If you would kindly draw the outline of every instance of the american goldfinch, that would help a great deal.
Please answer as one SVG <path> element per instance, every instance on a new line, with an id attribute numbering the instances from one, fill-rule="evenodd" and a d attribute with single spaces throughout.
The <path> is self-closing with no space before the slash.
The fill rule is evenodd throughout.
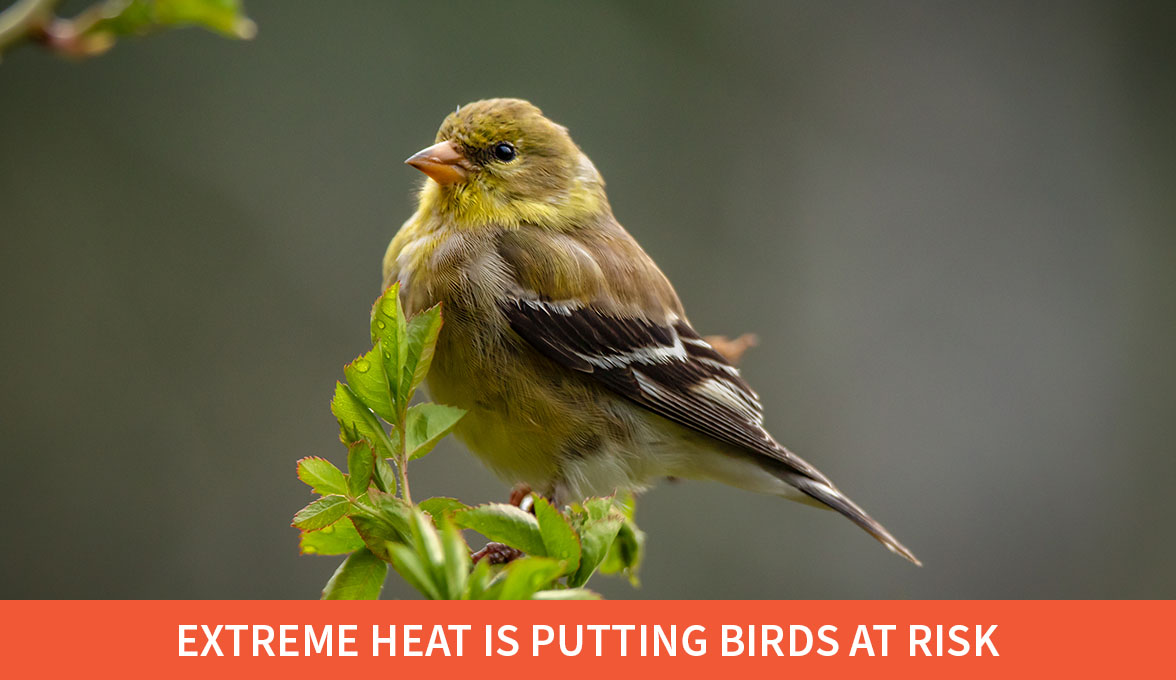
<path id="1" fill-rule="evenodd" d="M 894 552 L 917 564 L 915 556 L 844 494 L 820 471 L 775 441 L 764 428 L 761 401 L 734 366 L 693 329 L 669 280 L 612 214 L 601 174 L 561 126 L 547 119 L 536 106 L 518 99 L 489 99 L 462 106 L 445 118 L 434 143 L 405 162 L 427 175 L 417 209 L 393 238 L 383 261 L 384 288 L 398 281 L 405 310 L 412 313 L 441 302 L 444 321 L 427 385 L 434 399 L 469 411 L 456 428 L 457 437 L 507 482 L 523 482 L 559 503 L 644 488 L 663 477 L 706 479 L 838 510 Z"/>

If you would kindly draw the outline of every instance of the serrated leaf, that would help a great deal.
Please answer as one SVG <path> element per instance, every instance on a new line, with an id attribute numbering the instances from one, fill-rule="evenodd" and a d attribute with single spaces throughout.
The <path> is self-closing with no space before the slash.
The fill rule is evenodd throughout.
<path id="1" fill-rule="evenodd" d="M 398 487 L 398 482 L 393 462 L 387 459 L 379 458 L 374 463 L 374 468 L 373 479 L 375 479 L 380 490 L 388 493 L 395 494 Z"/>
<path id="2" fill-rule="evenodd" d="M 422 501 L 417 505 L 422 510 L 428 513 L 434 519 L 434 523 L 439 525 L 440 520 L 446 515 L 454 513 L 468 508 L 469 506 L 453 498 L 443 497 L 434 497 Z"/>
<path id="3" fill-rule="evenodd" d="M 390 423 L 396 422 L 397 418 L 390 395 L 395 393 L 396 389 L 390 389 L 384 363 L 381 358 L 381 345 L 378 341 L 376 346 L 344 367 L 344 375 L 348 385 L 364 405 L 381 418 Z"/>
<path id="4" fill-rule="evenodd" d="M 380 354 L 397 409 L 402 408 L 407 402 L 402 392 L 402 379 L 407 353 L 407 324 L 399 299 L 399 283 L 397 282 L 385 291 L 373 306 L 371 324 L 371 333 L 373 345 L 381 345 Z"/>
<path id="5" fill-rule="evenodd" d="M 490 586 L 492 579 L 492 568 L 488 560 L 480 560 L 474 567 L 467 580 L 465 599 L 473 600 L 490 599 L 487 595 L 487 591 Z"/>
<path id="6" fill-rule="evenodd" d="M 411 532 L 411 507 L 401 499 L 375 489 L 368 488 L 368 504 L 358 504 L 351 514 L 351 520 L 368 549 L 382 559 L 387 559 L 386 544 L 390 542 L 406 542 L 410 540 Z"/>
<path id="7" fill-rule="evenodd" d="M 508 566 L 501 587 L 496 594 L 498 600 L 528 600 L 538 591 L 548 589 L 562 573 L 562 567 L 558 561 L 544 557 L 526 557 L 511 562 Z"/>
<path id="8" fill-rule="evenodd" d="M 386 518 L 406 534 L 410 529 L 413 506 L 402 499 L 392 494 L 383 492 L 377 489 L 368 488 L 369 507 Z"/>
<path id="9" fill-rule="evenodd" d="M 613 507 L 611 501 L 608 501 L 610 512 L 602 515 L 599 508 L 591 508 L 585 505 L 587 519 L 579 526 L 579 536 L 582 550 L 579 568 L 567 580 L 568 585 L 574 587 L 586 584 L 608 552 L 625 520 L 624 515 Z M 594 516 L 600 517 L 597 519 L 590 519 Z"/>
<path id="10" fill-rule="evenodd" d="M 406 403 L 410 400 L 415 390 L 424 379 L 432 363 L 436 343 L 442 323 L 440 302 L 434 306 L 417 314 L 408 321 L 406 332 L 406 349 L 404 369 L 400 390 Z"/>
<path id="11" fill-rule="evenodd" d="M 476 531 L 492 541 L 500 542 L 520 550 L 529 555 L 546 556 L 544 545 L 538 522 L 534 516 L 512 505 L 493 503 L 468 508 L 454 514 L 454 521 L 460 527 Z"/>
<path id="12" fill-rule="evenodd" d="M 349 518 L 345 517 L 331 525 L 315 531 L 305 531 L 300 534 L 299 545 L 300 553 L 308 555 L 339 555 L 348 554 L 364 548 L 365 544 Z"/>
<path id="13" fill-rule="evenodd" d="M 337 383 L 334 397 L 331 403 L 331 409 L 340 426 L 340 438 L 346 446 L 365 438 L 373 444 L 379 457 L 387 458 L 394 455 L 388 436 L 376 417 L 375 413 L 368 408 L 347 384 Z"/>
<path id="14" fill-rule="evenodd" d="M 565 562 L 564 573 L 574 574 L 579 567 L 581 555 L 581 546 L 575 532 L 562 513 L 541 496 L 535 494 L 534 499 L 535 515 L 538 523 L 547 556 Z"/>
<path id="15" fill-rule="evenodd" d="M 350 506 L 349 501 L 344 496 L 336 495 L 329 495 L 318 499 L 307 505 L 294 516 L 292 525 L 300 529 L 310 531 L 324 528 L 336 522 L 346 514 Z"/>
<path id="16" fill-rule="evenodd" d="M 645 533 L 639 529 L 635 521 L 636 499 L 632 493 L 626 493 L 616 497 L 616 504 L 625 518 L 617 535 L 598 569 L 601 573 L 610 574 L 624 573 L 634 587 L 639 587 L 638 571 L 644 556 Z"/>
<path id="17" fill-rule="evenodd" d="M 340 494 L 346 493 L 346 483 L 343 473 L 329 461 L 318 457 L 307 457 L 297 461 L 297 475 L 300 480 L 311 487 L 313 491 L 321 495 Z"/>
<path id="18" fill-rule="evenodd" d="M 537 592 L 532 595 L 531 599 L 538 600 L 598 600 L 602 599 L 600 595 L 594 591 L 583 588 L 569 588 L 565 589 L 558 589 L 542 590 Z"/>
<path id="19" fill-rule="evenodd" d="M 471 569 L 471 561 L 469 548 L 449 516 L 442 514 L 440 518 L 440 533 L 444 558 L 444 567 L 443 580 L 447 591 L 446 595 L 448 599 L 461 599 L 464 595 Z"/>
<path id="20" fill-rule="evenodd" d="M 444 554 L 440 537 L 432 522 L 418 508 L 413 508 L 410 516 L 412 545 L 416 553 L 422 558 L 434 577 L 434 582 L 437 583 L 444 570 Z"/>
<path id="21" fill-rule="evenodd" d="M 431 579 L 441 599 L 460 599 L 465 586 L 465 579 L 469 572 L 470 560 L 468 550 L 457 531 L 447 519 L 443 524 L 449 525 L 451 536 L 443 538 L 427 515 L 418 509 L 414 509 L 412 516 L 412 547 L 430 573 Z"/>
<path id="22" fill-rule="evenodd" d="M 348 463 L 348 490 L 351 497 L 357 497 L 366 492 L 370 484 L 374 468 L 374 449 L 368 440 L 363 439 L 350 445 L 349 444 Z"/>
<path id="23" fill-rule="evenodd" d="M 368 488 L 367 494 L 368 500 L 367 504 L 356 503 L 352 513 L 352 521 L 368 549 L 384 560 L 388 559 L 387 546 L 388 542 L 408 542 L 412 533 L 412 507 L 392 494 L 384 493 L 374 488 Z"/>
<path id="24" fill-rule="evenodd" d="M 86 28 L 85 35 L 111 34 L 116 35 L 138 35 L 169 27 L 198 26 L 225 36 L 240 39 L 251 39 L 256 33 L 256 24 L 244 15 L 241 0 L 108 0 L 101 5 L 100 19 Z"/>
<path id="25" fill-rule="evenodd" d="M 387 564 L 365 549 L 361 549 L 350 555 L 333 574 L 322 593 L 322 600 L 375 600 L 379 598 L 387 573 Z"/>
<path id="26" fill-rule="evenodd" d="M 406 545 L 399 543 L 389 543 L 386 547 L 393 568 L 411 585 L 428 599 L 437 600 L 444 599 L 433 581 L 431 572 L 421 557 Z"/>
<path id="27" fill-rule="evenodd" d="M 599 497 L 586 499 L 579 505 L 577 509 L 583 512 L 588 520 L 597 520 L 602 519 L 614 513 L 620 512 L 617 508 L 617 504 L 612 497 Z M 622 513 L 622 520 L 624 516 Z"/>
<path id="28" fill-rule="evenodd" d="M 466 412 L 459 408 L 430 403 L 421 403 L 409 408 L 406 415 L 407 444 L 406 448 L 410 460 L 421 458 L 432 450 L 453 428 Z M 398 440 L 392 444 L 397 447 Z M 393 437 L 398 436 L 394 432 Z"/>
<path id="29" fill-rule="evenodd" d="M 624 573 L 635 588 L 639 586 L 638 572 L 643 558 L 645 539 L 645 533 L 638 528 L 635 523 L 627 518 L 622 524 L 605 557 L 599 567 L 600 572 L 606 574 Z"/>
<path id="30" fill-rule="evenodd" d="M 384 561 L 390 560 L 386 547 L 390 542 L 402 540 L 406 537 L 385 522 L 377 518 L 365 515 L 353 515 L 350 519 L 364 544 L 368 550 Z"/>
<path id="31" fill-rule="evenodd" d="M 627 521 L 635 526 L 636 498 L 632 492 L 626 492 L 616 496 L 614 505 L 620 508 Z"/>

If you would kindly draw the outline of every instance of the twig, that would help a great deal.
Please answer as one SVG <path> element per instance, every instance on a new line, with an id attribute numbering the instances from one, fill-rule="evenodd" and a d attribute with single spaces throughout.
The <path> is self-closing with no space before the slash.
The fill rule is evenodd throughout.
<path id="1" fill-rule="evenodd" d="M 0 56 L 9 48 L 23 41 L 43 35 L 52 18 L 55 7 L 59 4 L 61 0 L 18 0 L 0 14 Z"/>
<path id="2" fill-rule="evenodd" d="M 406 417 L 406 410 L 400 409 L 397 426 L 399 433 L 399 449 L 397 452 L 397 467 L 402 498 L 410 505 L 412 504 L 411 494 L 409 490 L 407 472 L 408 459 L 407 446 Z"/>

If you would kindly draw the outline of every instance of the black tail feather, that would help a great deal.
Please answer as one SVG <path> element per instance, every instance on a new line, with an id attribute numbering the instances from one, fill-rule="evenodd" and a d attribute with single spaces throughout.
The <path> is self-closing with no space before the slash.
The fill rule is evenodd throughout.
<path id="1" fill-rule="evenodd" d="M 847 517 L 893 552 L 903 557 L 919 567 L 923 565 L 912 552 L 890 534 L 886 529 L 846 496 L 830 484 L 795 473 L 788 473 L 784 480 L 812 498 Z"/>

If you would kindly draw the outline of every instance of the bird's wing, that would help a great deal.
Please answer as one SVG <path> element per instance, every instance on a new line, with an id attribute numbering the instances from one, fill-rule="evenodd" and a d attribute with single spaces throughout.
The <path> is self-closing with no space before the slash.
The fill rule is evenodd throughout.
<path id="1" fill-rule="evenodd" d="M 679 424 L 723 442 L 767 456 L 812 479 L 827 481 L 816 469 L 775 442 L 764 428 L 760 399 L 730 362 L 707 342 L 684 320 L 671 313 L 663 324 L 646 318 L 611 314 L 577 301 L 548 301 L 521 292 L 504 298 L 499 305 L 514 331 L 545 356 L 570 369 L 589 374 L 611 390 L 652 411 Z"/>

